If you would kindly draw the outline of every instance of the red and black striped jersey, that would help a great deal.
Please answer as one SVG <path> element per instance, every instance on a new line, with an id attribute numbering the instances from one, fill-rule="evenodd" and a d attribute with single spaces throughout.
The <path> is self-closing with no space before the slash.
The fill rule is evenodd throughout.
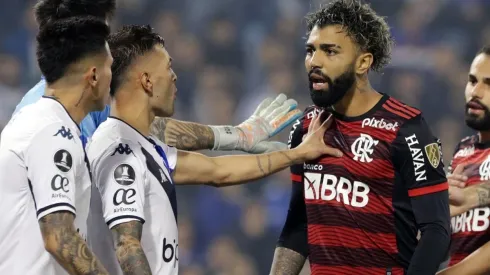
<path id="1" fill-rule="evenodd" d="M 490 207 L 479 207 L 469 211 L 451 219 L 452 239 L 450 251 L 451 255 L 450 265 L 456 264 L 490 240 L 490 229 L 489 227 Z M 464 165 L 463 173 L 468 177 L 467 186 L 471 186 L 490 179 L 490 143 L 480 143 L 477 135 L 465 138 L 461 141 L 456 148 L 449 170 L 455 169 L 459 164 Z"/>
<path id="2" fill-rule="evenodd" d="M 304 206 L 300 205 L 299 199 L 292 198 L 287 221 L 278 245 L 288 247 L 288 236 L 293 236 L 292 224 L 300 224 L 299 220 L 305 223 L 307 228 L 307 248 L 295 250 L 309 257 L 312 274 L 404 274 L 408 269 L 417 245 L 418 217 L 412 206 L 413 198 L 442 191 L 446 191 L 448 187 L 443 166 L 441 145 L 438 139 L 432 134 L 419 110 L 408 106 L 388 96 L 384 95 L 377 105 L 365 114 L 357 117 L 347 117 L 333 111 L 334 122 L 324 135 L 325 143 L 342 151 L 344 156 L 340 158 L 325 156 L 314 161 L 292 167 L 293 192 L 302 193 Z M 301 143 L 302 137 L 306 133 L 310 122 L 320 111 L 317 107 L 308 107 L 302 119 L 294 124 L 290 139 L 290 146 L 294 147 Z M 446 216 L 441 218 L 441 224 L 447 223 L 447 235 L 449 241 L 449 211 L 447 206 Z M 290 218 L 293 214 L 299 216 L 303 207 L 307 218 Z M 433 263 L 435 270 L 446 255 L 442 255 L 439 262 Z"/>

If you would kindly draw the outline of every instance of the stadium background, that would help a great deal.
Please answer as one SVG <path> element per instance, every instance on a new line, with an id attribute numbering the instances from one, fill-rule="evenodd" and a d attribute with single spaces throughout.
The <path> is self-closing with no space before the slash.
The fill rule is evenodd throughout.
<path id="1" fill-rule="evenodd" d="M 282 92 L 297 99 L 302 109 L 310 103 L 304 68 L 304 14 L 326 1 L 306 0 L 164 0 L 118 0 L 118 11 L 110 27 L 115 30 L 123 24 L 151 24 L 166 40 L 166 45 L 174 60 L 174 68 L 178 75 L 178 94 L 176 118 L 210 124 L 236 124 L 247 118 L 262 99 Z M 371 4 L 378 13 L 387 17 L 397 43 L 390 66 L 381 74 L 371 74 L 371 80 L 377 90 L 394 96 L 406 103 L 421 109 L 436 135 L 442 139 L 446 165 L 450 159 L 453 149 L 460 138 L 471 133 L 463 122 L 464 92 L 469 65 L 475 53 L 482 45 L 490 43 L 490 21 L 487 15 L 490 10 L 490 0 L 371 0 Z M 179 258 L 183 275 L 225 274 L 267 274 L 271 263 L 275 243 L 285 220 L 290 192 L 289 173 L 285 171 L 258 182 L 219 190 L 211 187 L 178 187 L 180 237 Z M 32 12 L 34 1 L 16 0 L 0 0 L 0 117 L 0 130 L 7 123 L 15 106 L 21 98 L 40 78 L 35 57 L 35 36 L 37 28 Z M 278 140 L 287 141 L 288 130 L 279 135 Z"/>

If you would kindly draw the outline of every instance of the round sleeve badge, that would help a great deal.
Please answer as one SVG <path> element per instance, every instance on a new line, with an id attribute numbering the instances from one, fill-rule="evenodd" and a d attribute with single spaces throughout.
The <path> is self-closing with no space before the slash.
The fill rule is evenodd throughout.
<path id="1" fill-rule="evenodd" d="M 62 149 L 58 151 L 57 151 L 54 156 L 54 163 L 57 168 L 61 171 L 64 172 L 68 172 L 72 167 L 72 158 L 71 154 L 67 151 L 63 149 Z"/>
<path id="2" fill-rule="evenodd" d="M 118 184 L 128 186 L 126 185 L 131 185 L 135 180 L 135 172 L 131 165 L 125 164 L 119 164 L 121 165 L 117 166 L 115 170 L 113 175 L 115 180 Z"/>

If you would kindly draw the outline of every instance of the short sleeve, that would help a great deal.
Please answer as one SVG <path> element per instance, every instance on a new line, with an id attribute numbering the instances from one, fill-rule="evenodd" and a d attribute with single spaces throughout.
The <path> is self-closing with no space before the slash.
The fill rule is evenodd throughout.
<path id="1" fill-rule="evenodd" d="M 76 215 L 75 202 L 75 192 L 77 169 L 81 169 L 80 165 L 83 163 L 84 157 L 83 151 L 76 135 L 70 128 L 59 123 L 54 123 L 44 128 L 34 136 L 31 143 L 26 151 L 25 159 L 30 187 L 35 201 L 37 214 L 38 219 L 56 211 L 69 211 Z"/>
<path id="2" fill-rule="evenodd" d="M 399 130 L 397 136 L 392 145 L 393 162 L 397 173 L 402 177 L 403 181 L 406 185 L 410 197 L 418 196 L 443 191 L 448 189 L 447 181 L 444 170 L 444 166 L 442 158 L 442 150 L 440 141 L 432 133 L 427 124 L 421 115 L 409 120 L 402 125 Z"/>
<path id="3" fill-rule="evenodd" d="M 102 202 L 103 215 L 106 223 L 111 228 L 119 224 L 135 220 L 145 223 L 144 213 L 146 177 L 145 170 L 141 162 L 131 149 L 130 145 L 124 144 L 120 144 L 111 149 L 99 160 L 94 168 L 95 183 L 99 190 Z M 120 147 L 127 150 L 116 150 Z"/>

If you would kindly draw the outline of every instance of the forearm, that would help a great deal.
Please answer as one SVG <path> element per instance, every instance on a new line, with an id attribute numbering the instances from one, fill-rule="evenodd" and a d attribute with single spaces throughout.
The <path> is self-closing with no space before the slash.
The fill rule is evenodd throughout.
<path id="1" fill-rule="evenodd" d="M 213 131 L 209 126 L 196 123 L 181 121 L 169 118 L 164 118 L 156 117 L 151 126 L 151 134 L 155 136 L 168 145 L 176 147 L 177 149 L 190 151 L 208 149 L 213 149 L 215 143 L 215 139 Z"/>
<path id="2" fill-rule="evenodd" d="M 252 156 L 253 155 L 228 156 L 216 157 L 212 158 L 215 168 L 211 177 L 209 180 L 210 184 L 219 187 L 227 186 L 237 184 L 248 181 L 262 178 L 286 168 L 292 165 L 304 162 L 302 155 L 302 152 L 297 149 L 290 149 L 292 150 L 287 150 Z"/>
<path id="3" fill-rule="evenodd" d="M 465 188 L 464 191 L 465 200 L 464 204 L 456 206 L 452 204 L 450 208 L 451 212 L 451 217 L 459 215 L 472 209 L 477 207 L 481 207 L 486 206 L 490 204 L 490 182 L 484 182 L 484 183 Z"/>
<path id="4" fill-rule="evenodd" d="M 300 273 L 305 263 L 306 259 L 303 255 L 290 249 L 282 247 L 277 247 L 275 250 L 274 256 L 270 273 L 270 275 L 281 275 L 283 274 L 296 275 Z"/>
<path id="5" fill-rule="evenodd" d="M 139 241 L 135 240 L 126 240 L 122 241 L 116 245 L 116 254 L 122 270 L 124 275 L 152 275 L 151 270 L 148 261 Z"/>
<path id="6" fill-rule="evenodd" d="M 73 217 L 71 213 L 57 213 L 44 216 L 40 221 L 41 231 L 42 231 L 46 249 L 58 262 L 61 265 L 72 275 L 91 274 L 108 274 L 108 273 L 89 248 L 85 242 L 74 228 L 73 224 L 67 227 L 65 221 L 69 219 L 68 215 Z M 70 221 L 74 221 L 72 217 Z"/>
<path id="7" fill-rule="evenodd" d="M 450 242 L 450 236 L 447 229 L 437 224 L 429 224 L 431 225 L 426 225 L 423 231 L 422 236 L 412 257 L 407 275 L 425 275 L 423 274 L 431 275 L 436 273 L 440 264 L 444 259 L 446 257 Z"/>
<path id="8" fill-rule="evenodd" d="M 462 274 L 469 275 L 474 275 L 487 274 L 490 270 L 490 263 L 488 260 L 488 256 L 490 253 L 490 241 L 474 252 L 469 256 L 459 263 L 436 274 L 439 275 L 458 275 Z"/>

